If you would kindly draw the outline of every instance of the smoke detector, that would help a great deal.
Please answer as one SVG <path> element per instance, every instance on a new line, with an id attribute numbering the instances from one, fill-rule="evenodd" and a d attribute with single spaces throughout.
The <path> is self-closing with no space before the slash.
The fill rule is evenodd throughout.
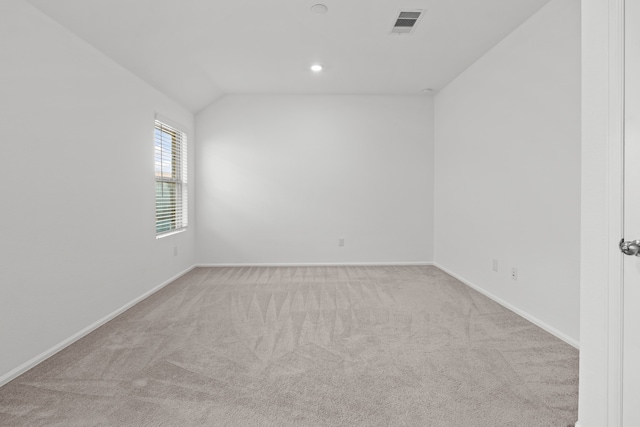
<path id="1" fill-rule="evenodd" d="M 316 4 L 311 7 L 312 14 L 313 13 L 317 15 L 322 15 L 327 13 L 328 9 L 328 8 L 326 5 L 322 4 Z"/>
<path id="2" fill-rule="evenodd" d="M 415 10 L 400 11 L 398 16 L 391 31 L 392 34 L 411 34 L 413 31 L 416 25 L 421 18 L 423 14 L 424 10 L 417 9 Z"/>

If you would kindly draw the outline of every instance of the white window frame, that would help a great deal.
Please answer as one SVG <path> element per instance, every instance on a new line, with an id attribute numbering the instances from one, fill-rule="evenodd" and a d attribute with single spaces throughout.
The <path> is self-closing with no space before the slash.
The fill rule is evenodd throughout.
<path id="1" fill-rule="evenodd" d="M 155 218 L 156 238 L 168 236 L 185 230 L 188 226 L 188 185 L 187 134 L 178 127 L 161 118 L 156 116 L 154 130 L 155 172 L 156 201 L 155 206 Z"/>

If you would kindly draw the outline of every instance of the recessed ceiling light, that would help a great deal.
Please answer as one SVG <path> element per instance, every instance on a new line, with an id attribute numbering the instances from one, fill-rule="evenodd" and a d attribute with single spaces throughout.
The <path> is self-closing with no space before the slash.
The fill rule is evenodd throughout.
<path id="1" fill-rule="evenodd" d="M 426 93 L 426 94 L 434 92 L 432 88 L 426 88 L 421 90 L 422 93 Z"/>
<path id="2" fill-rule="evenodd" d="M 319 15 L 326 14 L 328 10 L 327 6 L 323 4 L 317 4 L 311 7 L 312 14 L 313 13 Z"/>
<path id="3" fill-rule="evenodd" d="M 310 69 L 314 72 L 319 72 L 323 70 L 323 69 L 322 65 L 318 64 L 315 64 L 310 67 Z"/>

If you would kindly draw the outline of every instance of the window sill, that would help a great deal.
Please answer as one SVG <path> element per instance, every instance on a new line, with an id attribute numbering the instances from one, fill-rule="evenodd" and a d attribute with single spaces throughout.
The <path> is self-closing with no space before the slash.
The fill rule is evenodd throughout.
<path id="1" fill-rule="evenodd" d="M 156 239 L 160 239 L 166 237 L 178 234 L 186 231 L 188 229 L 186 228 L 187 227 L 176 230 L 174 230 L 160 234 L 158 234 L 156 235 Z"/>

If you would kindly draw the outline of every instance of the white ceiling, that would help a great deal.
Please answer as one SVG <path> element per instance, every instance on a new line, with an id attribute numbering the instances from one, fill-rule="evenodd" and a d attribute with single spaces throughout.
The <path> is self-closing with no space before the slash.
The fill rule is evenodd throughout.
<path id="1" fill-rule="evenodd" d="M 194 112 L 199 111 L 224 93 L 283 94 L 419 94 L 424 87 L 439 90 L 550 0 L 209 0 L 28 0 L 31 4 L 122 65 Z M 391 29 L 400 10 L 426 9 L 426 13 L 418 24 L 412 35 L 391 35 Z M 311 5 L 324 3 L 329 9 L 326 15 L 311 14 Z M 308 68 L 317 61 L 326 67 L 321 74 L 313 74 Z"/>

